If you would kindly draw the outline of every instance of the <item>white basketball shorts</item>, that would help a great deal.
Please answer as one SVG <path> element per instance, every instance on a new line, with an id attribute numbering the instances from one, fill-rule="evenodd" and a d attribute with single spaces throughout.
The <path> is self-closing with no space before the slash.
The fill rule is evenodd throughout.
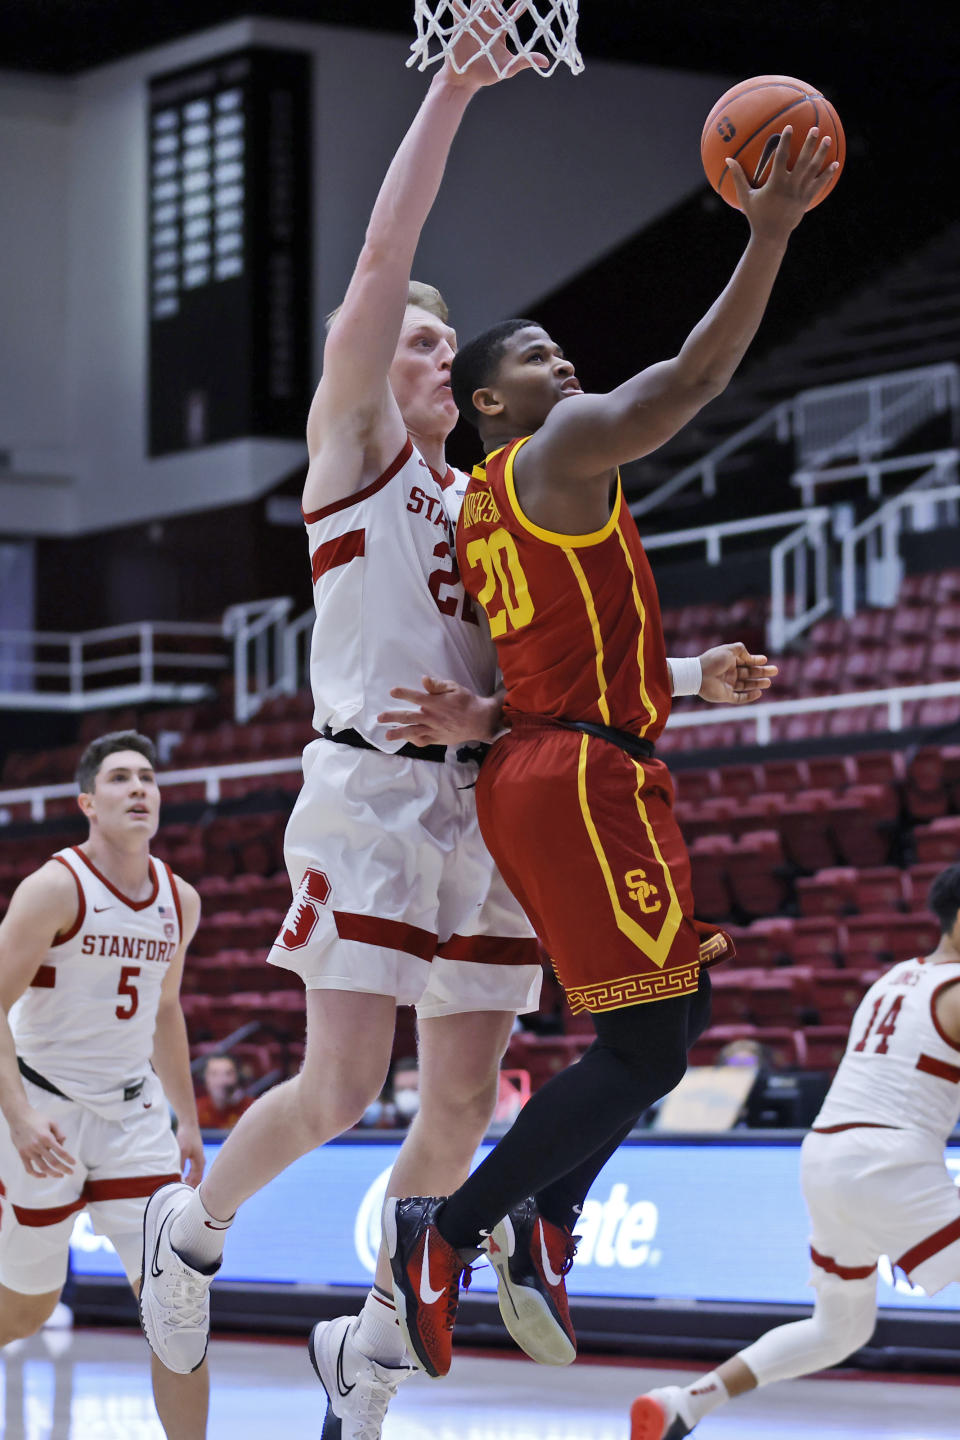
<path id="1" fill-rule="evenodd" d="M 829 1274 L 849 1281 L 869 1278 L 882 1255 L 931 1296 L 953 1281 L 960 1280 L 960 1193 L 945 1165 L 942 1151 L 934 1140 L 914 1131 L 857 1127 L 829 1134 L 811 1133 L 803 1141 L 801 1167 L 802 1185 L 811 1220 L 812 1283 Z"/>
<path id="2" fill-rule="evenodd" d="M 449 759 L 443 763 L 359 749 L 318 738 L 304 752 L 304 784 L 287 825 L 284 850 L 293 893 L 293 903 L 267 960 L 297 973 L 306 986 L 393 995 L 399 1004 L 415 1004 L 419 1018 L 486 1010 L 522 1012 L 537 1008 L 542 973 L 532 927 L 500 876 L 479 834 L 474 795 L 478 765 Z"/>
<path id="3" fill-rule="evenodd" d="M 129 1102 L 129 1117 L 107 1121 L 79 1103 L 53 1095 L 24 1079 L 29 1102 L 43 1115 L 56 1122 L 65 1137 L 65 1148 L 77 1163 L 68 1176 L 36 1178 L 28 1174 L 12 1142 L 7 1124 L 0 1116 L 0 1284 L 22 1294 L 45 1294 L 62 1289 L 67 1273 L 69 1242 L 77 1214 L 86 1209 L 96 1232 L 111 1239 L 131 1283 L 141 1276 L 142 1220 L 146 1201 L 157 1187 L 181 1178 L 179 1149 L 171 1127 L 169 1108 L 157 1076 L 150 1074 L 138 1098 Z"/>

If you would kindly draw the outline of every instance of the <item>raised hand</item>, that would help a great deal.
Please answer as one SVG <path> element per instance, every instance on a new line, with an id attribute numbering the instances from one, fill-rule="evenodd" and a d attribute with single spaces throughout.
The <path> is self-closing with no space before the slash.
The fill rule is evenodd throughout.
<path id="1" fill-rule="evenodd" d="M 782 133 L 765 181 L 759 187 L 753 187 L 739 162 L 732 158 L 727 159 L 741 208 L 747 217 L 754 236 L 784 240 L 797 225 L 838 168 L 838 161 L 826 164 L 832 142 L 829 136 L 821 138 L 816 126 L 809 130 L 793 169 L 788 167 L 792 127 L 786 126 Z"/>
<path id="2" fill-rule="evenodd" d="M 776 666 L 768 664 L 766 655 L 752 655 L 740 641 L 709 649 L 701 655 L 702 684 L 698 693 L 701 699 L 716 703 L 744 704 L 757 700 L 770 686 L 778 671 Z"/>
<path id="3" fill-rule="evenodd" d="M 500 6 L 490 4 L 482 9 L 452 48 L 452 59 L 446 59 L 441 73 L 447 82 L 475 90 L 495 84 L 528 68 L 547 69 L 550 63 L 545 56 L 535 55 L 531 58 L 515 55 L 508 45 Z M 469 13 L 463 0 L 456 0 L 452 8 L 463 18 Z M 507 13 L 511 17 L 523 8 L 526 0 L 516 0 Z M 492 45 L 486 45 L 492 36 L 498 36 Z"/>

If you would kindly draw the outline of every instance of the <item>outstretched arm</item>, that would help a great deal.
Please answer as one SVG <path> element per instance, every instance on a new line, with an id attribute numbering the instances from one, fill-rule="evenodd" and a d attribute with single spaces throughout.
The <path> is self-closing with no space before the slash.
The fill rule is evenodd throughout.
<path id="1" fill-rule="evenodd" d="M 740 641 L 710 648 L 697 657 L 689 659 L 667 659 L 673 696 L 696 695 L 711 703 L 745 704 L 757 700 L 769 689 L 778 671 L 778 666 L 769 664 L 765 655 L 751 654 Z"/>
<path id="2" fill-rule="evenodd" d="M 794 169 L 788 169 L 790 127 L 784 128 L 768 180 L 754 190 L 736 160 L 730 162 L 740 202 L 751 226 L 750 239 L 730 282 L 673 359 L 653 365 L 608 394 L 576 397 L 557 404 L 544 425 L 516 457 L 517 484 L 526 485 L 550 474 L 552 486 L 577 485 L 594 476 L 606 485 L 611 469 L 659 448 L 727 385 L 757 331 L 785 253 L 789 236 L 836 168 L 826 163 L 830 141 L 810 130 Z"/>
<path id="3" fill-rule="evenodd" d="M 472 95 L 502 78 L 499 70 L 482 57 L 459 75 L 448 62 L 435 77 L 389 168 L 373 208 L 359 260 L 326 341 L 323 374 L 308 417 L 307 436 L 310 464 L 302 501 L 307 511 L 350 494 L 390 463 L 404 442 L 405 426 L 387 379 L 401 331 L 412 264 L 421 232 L 439 190 L 450 148 Z M 511 66 L 504 41 L 494 48 L 494 57 L 509 77 L 531 64 L 523 58 Z M 455 51 L 462 65 L 477 48 L 468 31 Z M 487 24 L 495 28 L 498 22 L 492 12 Z"/>

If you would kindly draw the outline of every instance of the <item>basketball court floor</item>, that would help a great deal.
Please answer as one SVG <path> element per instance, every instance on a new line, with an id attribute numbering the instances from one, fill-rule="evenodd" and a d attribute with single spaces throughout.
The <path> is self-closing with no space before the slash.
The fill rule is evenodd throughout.
<path id="1" fill-rule="evenodd" d="M 621 1359 L 606 1364 L 587 1357 L 568 1369 L 546 1371 L 523 1359 L 497 1355 L 458 1354 L 449 1378 L 439 1383 L 416 1376 L 403 1387 L 382 1431 L 385 1440 L 628 1440 L 628 1409 L 634 1394 L 655 1384 L 690 1380 L 691 1369 L 656 1368 Z M 84 1330 L 46 1334 L 2 1352 L 2 1440 L 163 1440 L 163 1432 L 152 1410 L 145 1344 L 131 1332 Z M 868 1436 L 891 1440 L 941 1440 L 957 1436 L 960 1384 L 939 1379 L 865 1378 L 850 1375 L 787 1383 L 742 1399 L 705 1420 L 695 1433 L 704 1440 L 843 1440 Z M 313 1376 L 303 1342 L 226 1340 L 211 1344 L 213 1387 L 209 1440 L 256 1440 L 279 1435 L 285 1440 L 319 1440 L 325 1396 Z"/>

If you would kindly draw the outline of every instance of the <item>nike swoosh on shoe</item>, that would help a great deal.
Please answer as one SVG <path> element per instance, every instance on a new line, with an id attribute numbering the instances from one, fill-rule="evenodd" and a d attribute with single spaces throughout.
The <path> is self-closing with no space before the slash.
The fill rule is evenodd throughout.
<path id="1" fill-rule="evenodd" d="M 544 1235 L 542 1220 L 538 1220 L 541 1261 L 545 1277 L 550 1285 L 556 1286 L 560 1285 L 562 1280 L 562 1274 L 557 1274 L 553 1269 L 549 1257 Z"/>
<path id="2" fill-rule="evenodd" d="M 419 1297 L 425 1305 L 432 1305 L 442 1298 L 444 1293 L 443 1289 L 434 1289 L 430 1283 L 429 1266 L 429 1228 L 425 1236 L 422 1266 L 419 1287 Z"/>

